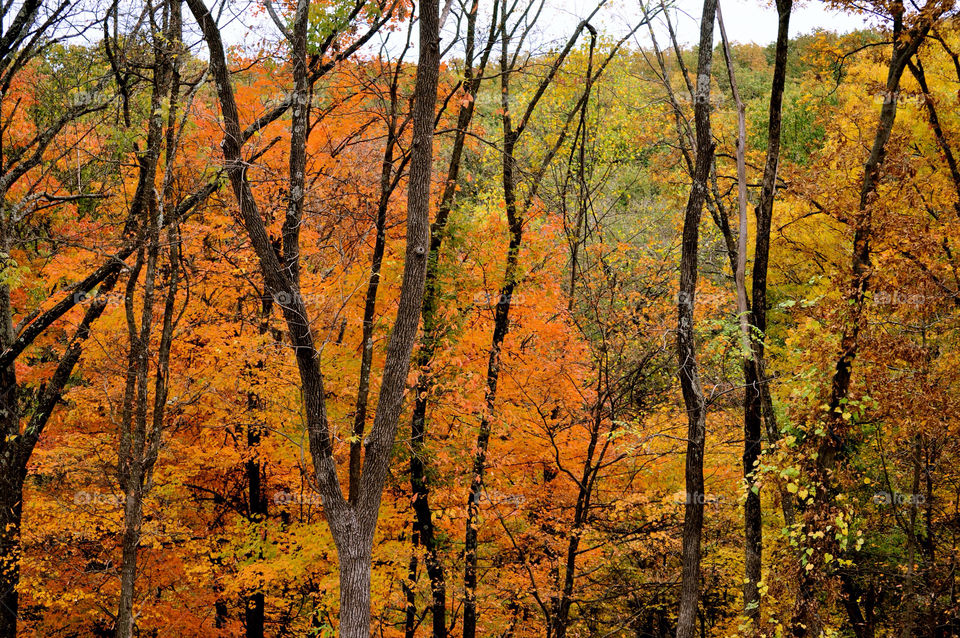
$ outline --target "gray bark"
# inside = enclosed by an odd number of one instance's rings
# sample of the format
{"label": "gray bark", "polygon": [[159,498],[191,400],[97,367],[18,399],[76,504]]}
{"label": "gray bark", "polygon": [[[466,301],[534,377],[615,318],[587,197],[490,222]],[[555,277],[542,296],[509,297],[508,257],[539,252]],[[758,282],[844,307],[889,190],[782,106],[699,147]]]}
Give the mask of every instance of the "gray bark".
{"label": "gray bark", "polygon": [[[326,411],[323,377],[311,325],[300,291],[294,254],[299,254],[294,229],[299,228],[298,209],[284,223],[292,231],[285,239],[282,259],[275,253],[251,189],[242,152],[244,138],[219,28],[201,0],[186,0],[207,41],[224,123],[223,149],[226,167],[246,231],[257,257],[267,288],[277,295],[297,361],[312,458],[325,515],[339,554],[341,583],[340,635],[346,638],[368,638],[369,630],[371,560],[373,540],[405,389],[405,383],[420,316],[429,243],[429,215],[434,126],[439,70],[439,10],[435,0],[420,4],[420,51],[414,97],[412,146],[407,201],[407,241],[398,312],[387,349],[376,413],[365,447],[364,462],[355,503],[344,497],[337,473]],[[309,101],[303,98],[303,87],[299,82],[291,100],[308,111]],[[293,134],[291,144],[303,144],[306,139]],[[300,174],[291,176],[291,186],[302,183]]]}
{"label": "gray bark", "polygon": [[694,337],[694,309],[698,270],[699,226],[707,191],[714,150],[710,119],[710,89],[716,0],[705,0],[700,27],[700,43],[694,107],[696,139],[695,167],[683,225],[678,303],[677,349],[680,382],[688,419],[687,448],[685,466],[686,499],[682,543],[682,576],[676,638],[693,638],[696,626],[700,587],[701,540],[704,511],[704,488],[703,465],[707,406],[698,370]]}

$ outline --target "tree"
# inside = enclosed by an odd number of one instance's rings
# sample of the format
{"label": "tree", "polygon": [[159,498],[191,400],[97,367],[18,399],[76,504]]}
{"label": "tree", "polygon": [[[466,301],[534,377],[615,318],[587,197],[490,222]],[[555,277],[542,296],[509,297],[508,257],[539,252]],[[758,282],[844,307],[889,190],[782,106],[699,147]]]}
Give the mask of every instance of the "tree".
{"label": "tree", "polygon": [[[897,116],[897,104],[901,78],[911,60],[938,19],[943,15],[946,7],[936,2],[928,2],[916,14],[908,16],[903,5],[895,3],[890,9],[893,23],[892,36],[892,49],[883,93],[884,99],[869,155],[865,163],[861,181],[858,207],[851,221],[854,228],[850,281],[846,299],[850,313],[844,323],[840,341],[840,351],[835,363],[826,405],[824,434],[820,438],[814,462],[815,477],[821,486],[816,493],[815,506],[804,512],[804,529],[817,529],[824,519],[835,517],[836,467],[845,450],[849,419],[844,419],[851,386],[853,363],[859,348],[860,335],[864,325],[868,291],[872,275],[871,250],[873,209],[877,203],[877,191],[888,144]],[[803,569],[792,625],[793,635],[806,636],[817,631],[821,624],[818,614],[812,570]],[[822,550],[825,554],[839,555],[837,547],[829,542]],[[854,618],[852,622],[855,631],[862,632],[863,619]]]}
{"label": "tree", "polygon": [[[122,408],[117,470],[119,485],[124,495],[124,523],[122,546],[121,583],[116,625],[116,638],[131,638],[134,634],[134,603],[137,573],[137,557],[141,539],[144,493],[149,490],[162,441],[169,389],[170,355],[175,330],[184,310],[176,306],[181,274],[180,229],[176,220],[166,228],[167,261],[164,269],[161,261],[163,215],[175,206],[172,189],[177,148],[183,129],[179,114],[182,22],[180,1],[172,1],[155,8],[149,1],[147,7],[152,30],[162,35],[154,39],[150,103],[145,149],[140,157],[141,175],[133,205],[141,222],[142,239],[126,285],[124,299],[129,346]],[[155,370],[151,373],[153,324],[157,303],[158,277],[161,267],[166,271],[166,294],[159,317],[161,324]],[[154,187],[161,164],[161,153],[164,157],[163,178],[159,190]],[[163,121],[162,102],[168,108],[167,121]],[[142,292],[137,294],[143,272]],[[152,401],[149,385],[153,381]]]}
{"label": "tree", "polygon": [[290,204],[284,224],[281,257],[274,251],[249,184],[242,155],[242,131],[218,25],[200,0],[187,0],[208,45],[225,127],[223,149],[228,173],[247,233],[257,255],[266,286],[279,298],[291,343],[295,350],[317,484],[324,504],[325,514],[337,546],[340,569],[340,635],[347,637],[369,636],[371,559],[374,534],[397,426],[412,349],[418,327],[423,294],[429,236],[429,216],[432,145],[439,67],[439,7],[433,2],[422,4],[420,19],[420,49],[412,119],[413,141],[408,192],[407,244],[399,307],[387,353],[376,414],[368,440],[356,502],[350,503],[342,493],[330,437],[319,357],[299,285],[299,235],[301,224],[307,126],[310,110],[306,96],[310,77],[305,62],[309,3],[298,3],[290,40],[295,72],[291,129]]}
{"label": "tree", "polygon": [[[500,24],[497,18],[501,3],[494,1],[489,35],[478,57],[476,53],[476,35],[480,0],[474,0],[466,13],[467,24],[463,70],[463,96],[458,113],[445,182],[438,209],[430,230],[431,239],[422,310],[423,326],[414,361],[418,372],[411,422],[410,478],[414,515],[412,540],[414,547],[422,545],[425,552],[424,560],[430,581],[432,633],[434,638],[445,638],[447,634],[446,619],[446,579],[434,530],[433,515],[430,505],[430,487],[427,469],[426,447],[427,435],[427,412],[433,379],[430,369],[442,337],[438,309],[441,293],[438,274],[449,218],[453,209],[460,181],[460,173],[465,147],[485,69],[495,43]],[[408,605],[405,634],[412,638],[415,632],[415,599]],[[412,557],[410,573],[412,580],[416,580],[416,561]]]}
{"label": "tree", "polygon": [[464,638],[476,636],[477,617],[476,598],[479,507],[486,464],[486,457],[497,400],[497,388],[500,374],[502,346],[510,325],[510,309],[519,278],[519,257],[526,214],[535,198],[537,187],[545,171],[564,143],[569,126],[579,108],[575,108],[568,116],[555,141],[541,160],[525,197],[518,196],[517,144],[544,94],[585,28],[594,31],[589,22],[603,4],[598,5],[578,26],[537,86],[532,96],[520,112],[520,118],[514,123],[510,76],[517,72],[515,65],[520,51],[510,51],[511,40],[519,29],[518,42],[522,43],[532,25],[521,26],[533,4],[520,13],[518,25],[507,28],[513,12],[504,7],[500,12],[500,121],[502,132],[502,154],[501,183],[509,230],[509,237],[502,283],[498,292],[487,365],[484,404],[478,430],[466,508],[467,512],[464,555]]}
{"label": "tree", "polygon": [[699,593],[701,543],[705,500],[703,470],[707,406],[699,374],[694,336],[694,310],[698,272],[699,222],[707,192],[714,147],[710,122],[710,96],[713,32],[717,4],[714,0],[705,0],[700,27],[700,41],[694,106],[696,138],[695,165],[690,193],[684,215],[678,305],[677,350],[680,383],[687,412],[688,428],[685,467],[686,501],[684,518],[681,592],[676,638],[691,638],[695,634]]}

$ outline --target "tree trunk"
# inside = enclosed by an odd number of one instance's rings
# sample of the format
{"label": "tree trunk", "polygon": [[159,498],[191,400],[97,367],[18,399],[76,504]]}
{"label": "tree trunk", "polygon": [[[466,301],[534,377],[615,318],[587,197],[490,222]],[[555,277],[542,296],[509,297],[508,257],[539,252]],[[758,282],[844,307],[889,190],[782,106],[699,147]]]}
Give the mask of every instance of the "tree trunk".
{"label": "tree trunk", "polygon": [[742,459],[744,476],[747,489],[744,507],[744,570],[743,601],[745,618],[756,620],[759,616],[759,593],[758,584],[761,578],[762,554],[762,514],[759,492],[754,489],[755,483],[753,473],[761,451],[760,405],[757,399],[759,387],[755,382],[751,387],[750,380],[759,366],[753,349],[745,276],[746,270],[748,230],[747,213],[747,184],[745,160],[746,130],[745,107],[739,93],[731,54],[719,3],[717,9],[717,19],[720,30],[725,63],[738,116],[738,129],[736,155],[739,223],[737,243],[737,257],[735,275],[738,320],[741,330],[741,354],[745,379],[744,398],[744,446]]}
{"label": "tree trunk", "polygon": [[463,638],[475,638],[477,617],[476,602],[479,508],[486,465],[486,456],[491,430],[491,419],[495,411],[501,360],[501,347],[509,329],[509,313],[516,284],[519,254],[523,233],[523,223],[517,210],[514,153],[517,134],[513,129],[510,111],[510,72],[507,46],[509,41],[505,11],[501,16],[501,33],[502,43],[500,77],[501,83],[501,116],[503,132],[502,179],[503,193],[510,234],[503,280],[496,302],[493,333],[488,355],[484,407],[478,432],[468,496],[464,554],[464,599]]}
{"label": "tree trunk", "polygon": [[[859,349],[861,332],[866,322],[867,295],[873,271],[871,242],[873,233],[872,208],[875,202],[888,143],[896,121],[898,96],[902,75],[936,20],[942,15],[945,8],[930,0],[919,13],[924,16],[905,32],[903,4],[895,3],[889,7],[893,21],[892,48],[885,86],[883,102],[870,153],[864,165],[858,208],[853,218],[855,224],[849,289],[846,294],[849,315],[840,339],[840,346],[830,387],[825,433],[818,446],[814,470],[820,485],[816,491],[813,512],[808,513],[808,528],[818,527],[817,514],[828,514],[834,503],[836,484],[834,473],[844,453],[848,432],[847,422],[841,417],[851,387],[853,364]],[[817,590],[810,572],[802,570],[791,630],[794,636],[816,636],[819,612],[816,596]]]}
{"label": "tree trunk", "polygon": [[18,595],[17,588],[19,583],[20,535],[22,512],[22,496],[26,473],[25,469],[17,457],[15,448],[11,446],[7,447],[0,443],[3,454],[0,469],[0,638],[16,638],[17,630]]}
{"label": "tree trunk", "polygon": [[[359,533],[338,544],[338,554],[340,573],[340,620],[339,637],[344,638],[370,638],[370,612],[371,604],[370,597],[372,545],[372,539],[363,539]],[[340,550],[341,543],[349,547]]]}
{"label": "tree trunk", "polygon": [[[251,423],[247,429],[247,451],[250,456],[246,463],[246,473],[249,511],[248,516],[249,521],[258,525],[263,524],[268,514],[268,501],[264,489],[264,466],[260,459],[261,434],[265,429],[258,423]],[[258,590],[247,594],[245,598],[244,613],[245,634],[247,638],[263,638],[265,626],[265,597],[263,591]],[[263,412],[263,400],[252,391],[248,396],[248,410],[255,418]],[[259,331],[262,336],[269,330],[268,316],[269,304],[265,302],[264,315],[261,319]],[[255,366],[255,370],[262,371],[265,363],[260,359]]]}
{"label": "tree trunk", "polygon": [[[744,453],[743,463],[746,476],[753,471],[761,450],[762,428],[761,418],[765,421],[768,441],[771,445],[779,439],[779,430],[770,397],[769,381],[766,377],[764,362],[767,302],[767,285],[772,217],[777,187],[776,182],[780,153],[783,96],[786,76],[789,39],[789,23],[792,10],[792,0],[778,0],[776,4],[779,18],[769,112],[766,158],[762,180],[759,205],[756,209],[756,232],[752,280],[752,302],[749,316],[754,358],[745,362]],[[792,524],[794,517],[791,496],[784,489],[781,493],[781,506],[786,524]],[[759,494],[757,494],[746,527],[759,529]],[[759,532],[747,532],[760,539]]]}
{"label": "tree trunk", "polygon": [[[420,47],[414,94],[412,148],[408,184],[406,246],[398,310],[386,353],[376,413],[367,441],[355,503],[343,496],[327,416],[323,374],[311,323],[300,290],[298,276],[298,239],[301,222],[303,177],[299,149],[291,149],[290,191],[292,196],[284,224],[283,255],[278,256],[266,228],[251,187],[242,151],[245,140],[219,27],[202,0],[186,0],[200,26],[209,49],[212,74],[216,82],[224,129],[222,148],[227,170],[246,231],[256,255],[268,290],[277,295],[296,358],[311,455],[326,518],[337,547],[341,571],[341,636],[356,638],[369,637],[372,544],[402,408],[411,355],[419,324],[429,243],[429,216],[433,153],[433,138],[440,56],[439,9],[436,0],[420,3]],[[306,123],[307,104],[299,79],[294,97],[294,134],[290,144],[306,143],[295,123]],[[298,2],[295,24],[307,24],[309,3],[304,0]],[[375,32],[369,31],[344,50],[353,52]],[[291,44],[301,53],[305,45],[299,34]],[[389,12],[370,29],[377,29],[390,17]],[[365,3],[358,4],[348,23],[355,18]],[[315,77],[332,67],[324,65]]]}
{"label": "tree trunk", "polygon": [[141,536],[143,491],[142,486],[138,485],[128,489],[125,495],[124,518],[124,531],[122,537],[122,554],[120,596],[118,607],[116,630],[116,638],[130,638],[134,633],[134,617],[133,608],[137,570],[138,553]]}
{"label": "tree trunk", "polygon": [[700,43],[694,108],[697,150],[691,190],[685,213],[682,238],[678,306],[677,350],[680,382],[688,419],[688,436],[685,467],[686,499],[682,543],[682,576],[676,638],[694,638],[699,597],[702,525],[704,512],[704,490],[703,461],[705,438],[706,403],[698,371],[694,333],[694,309],[698,269],[699,225],[706,196],[714,149],[710,120],[710,85],[716,0],[705,0],[700,27]]}
{"label": "tree trunk", "polygon": [[[467,19],[466,48],[464,63],[464,88],[469,98],[461,105],[441,202],[431,229],[431,240],[422,311],[423,330],[415,360],[418,373],[411,424],[411,449],[410,472],[414,514],[414,542],[423,546],[425,553],[424,560],[430,584],[431,598],[432,638],[446,638],[446,575],[438,552],[429,500],[430,486],[426,466],[427,414],[433,379],[430,368],[442,335],[437,315],[440,295],[438,279],[439,275],[440,253],[447,234],[447,224],[454,202],[459,182],[459,173],[467,135],[473,117],[476,99],[485,66],[495,41],[496,24],[491,24],[490,35],[480,57],[479,68],[474,72],[474,53],[479,0],[473,0]],[[408,624],[411,633],[412,625]]]}

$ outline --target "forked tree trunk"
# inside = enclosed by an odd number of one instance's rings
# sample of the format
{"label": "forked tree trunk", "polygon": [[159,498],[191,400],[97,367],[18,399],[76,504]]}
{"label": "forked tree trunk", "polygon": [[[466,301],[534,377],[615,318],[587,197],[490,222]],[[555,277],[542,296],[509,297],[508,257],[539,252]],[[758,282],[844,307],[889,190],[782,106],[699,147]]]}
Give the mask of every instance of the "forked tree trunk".
{"label": "forked tree trunk", "polygon": [[[299,233],[302,223],[305,158],[300,148],[291,148],[290,185],[291,200],[283,226],[283,251],[278,255],[271,241],[252,190],[243,153],[245,140],[219,27],[202,0],[186,0],[209,47],[212,74],[216,84],[223,120],[224,136],[221,148],[246,232],[257,255],[266,287],[284,301],[279,302],[296,358],[317,488],[321,494],[325,516],[337,548],[341,582],[340,635],[344,638],[369,638],[372,546],[405,391],[405,385],[420,318],[429,241],[429,215],[433,152],[433,135],[439,74],[439,8],[435,0],[420,3],[420,48],[414,93],[412,148],[408,184],[406,248],[397,315],[387,348],[376,413],[367,441],[355,502],[348,501],[341,488],[327,415],[323,375],[313,329],[299,286]],[[333,66],[324,65],[304,83],[299,61],[294,61],[296,85],[290,100],[293,106],[291,145],[305,145],[304,129],[309,120],[309,82]],[[302,30],[295,27],[295,35],[288,37],[295,58],[302,58],[306,46]],[[390,11],[344,51],[355,51],[390,17]],[[302,27],[308,19],[309,2],[299,1],[293,23]],[[366,3],[360,2],[348,22],[355,18]]]}

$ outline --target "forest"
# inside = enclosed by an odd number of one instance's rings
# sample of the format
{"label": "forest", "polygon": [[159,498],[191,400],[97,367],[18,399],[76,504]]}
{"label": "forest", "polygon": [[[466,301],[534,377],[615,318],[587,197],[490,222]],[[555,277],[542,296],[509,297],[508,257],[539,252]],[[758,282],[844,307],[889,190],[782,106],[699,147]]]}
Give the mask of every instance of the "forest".
{"label": "forest", "polygon": [[[0,9],[0,638],[194,637],[493,638],[945,638],[960,635],[960,20],[952,0],[757,0],[775,27],[742,43],[744,11],[725,16],[719,0],[596,0],[571,6],[546,0],[5,0]],[[864,28],[799,30],[791,22],[801,8],[861,17]]]}

